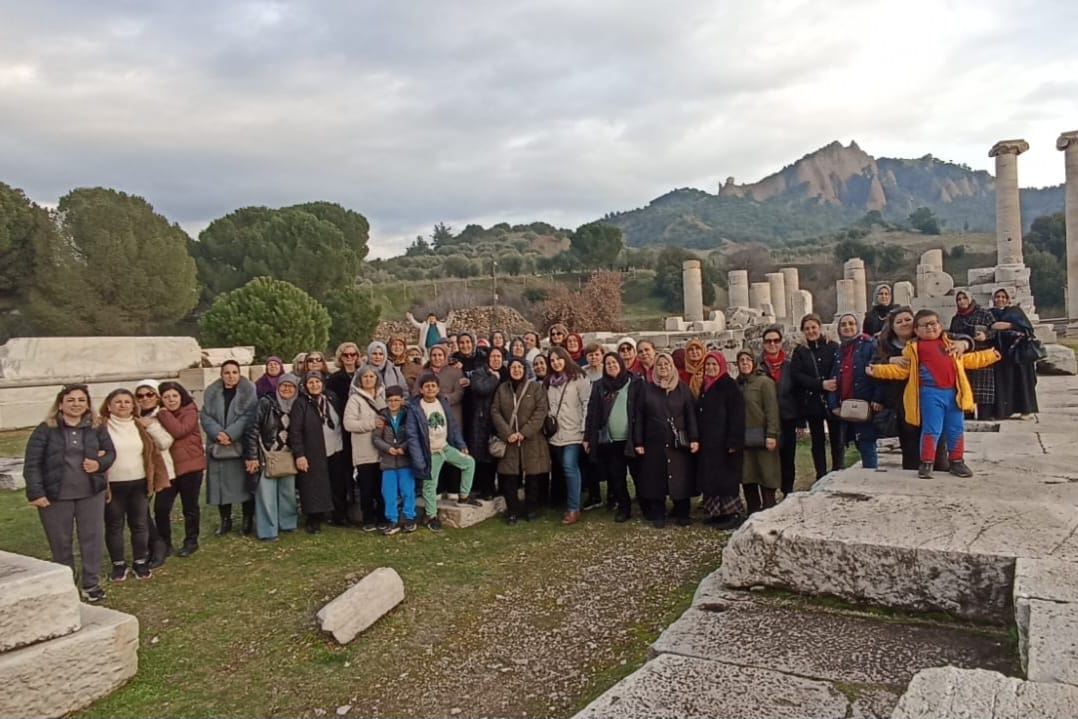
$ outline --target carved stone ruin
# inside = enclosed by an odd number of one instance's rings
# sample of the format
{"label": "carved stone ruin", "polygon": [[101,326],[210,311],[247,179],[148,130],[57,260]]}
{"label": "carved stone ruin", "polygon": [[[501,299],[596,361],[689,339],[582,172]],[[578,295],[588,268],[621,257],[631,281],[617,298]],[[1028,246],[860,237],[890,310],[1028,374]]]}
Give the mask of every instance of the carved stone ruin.
{"label": "carved stone ruin", "polygon": [[733,270],[728,273],[728,293],[729,297],[728,308],[750,307],[750,291],[748,274],[747,270]]}
{"label": "carved stone ruin", "polygon": [[770,288],[770,292],[773,310],[777,321],[782,321],[786,320],[788,307],[786,294],[785,277],[782,272],[766,273],[766,278]]}
{"label": "carved stone ruin", "polygon": [[[765,305],[772,306],[771,287],[770,282],[755,282],[750,284],[749,291],[749,307],[753,309],[763,310]],[[773,315],[773,312],[768,313]]]}
{"label": "carved stone ruin", "polygon": [[987,156],[995,158],[996,164],[995,190],[996,196],[996,219],[997,265],[1023,265],[1022,240],[1022,230],[1017,169],[1017,156],[1028,150],[1030,145],[1023,139],[998,141],[990,150]]}
{"label": "carved stone ruin", "polygon": [[[787,302],[787,317],[791,323],[799,323],[802,315],[798,315],[794,310],[794,298],[796,294],[800,289],[799,280],[799,272],[797,268],[793,267],[779,269],[784,278],[785,287]],[[808,303],[811,308],[811,296]]]}
{"label": "carved stone ruin", "polygon": [[859,258],[851,258],[844,263],[843,270],[844,279],[852,280],[854,283],[853,296],[853,306],[850,310],[862,315],[867,311],[867,286],[865,266],[864,261]]}
{"label": "carved stone ruin", "polygon": [[1066,202],[1065,207],[1067,279],[1067,317],[1072,322],[1078,322],[1078,130],[1062,133],[1057,140],[1056,147],[1065,153]]}
{"label": "carved stone ruin", "polygon": [[855,297],[856,291],[856,282],[852,279],[842,279],[835,282],[837,296],[836,315],[852,312],[856,314],[860,317],[862,313],[857,312]]}
{"label": "carved stone ruin", "polygon": [[704,317],[703,308],[703,295],[702,272],[700,260],[685,260],[683,264],[683,282],[684,316],[685,320],[690,322],[703,321]]}

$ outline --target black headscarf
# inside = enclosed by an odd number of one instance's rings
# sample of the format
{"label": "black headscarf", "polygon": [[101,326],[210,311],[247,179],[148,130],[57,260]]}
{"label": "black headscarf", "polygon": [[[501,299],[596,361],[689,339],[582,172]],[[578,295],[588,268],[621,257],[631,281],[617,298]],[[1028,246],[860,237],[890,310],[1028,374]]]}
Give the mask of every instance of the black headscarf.
{"label": "black headscarf", "polygon": [[[617,353],[613,352],[607,352],[603,358],[603,371],[599,381],[601,396],[607,396],[621,390],[630,380],[630,375],[626,369],[623,361]],[[619,372],[615,378],[608,375],[605,368],[606,362],[608,357],[612,357],[618,362]]]}

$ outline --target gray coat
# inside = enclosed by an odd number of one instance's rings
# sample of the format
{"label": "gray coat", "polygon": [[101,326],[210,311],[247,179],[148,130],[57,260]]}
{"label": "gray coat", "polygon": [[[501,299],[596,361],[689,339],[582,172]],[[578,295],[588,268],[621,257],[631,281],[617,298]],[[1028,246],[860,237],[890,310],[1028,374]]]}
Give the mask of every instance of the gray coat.
{"label": "gray coat", "polygon": [[548,473],[550,469],[550,454],[547,439],[542,433],[542,427],[548,412],[547,393],[540,383],[526,380],[520,398],[516,421],[512,421],[515,398],[512,381],[507,381],[501,384],[495,393],[491,409],[491,417],[494,433],[504,440],[517,431],[525,436],[521,445],[510,445],[504,457],[498,460],[497,473],[508,476],[535,475]]}
{"label": "gray coat", "polygon": [[[379,414],[384,421],[382,429],[375,429],[371,436],[373,446],[378,450],[380,466],[382,470],[410,467],[410,462],[407,450],[407,434],[406,430],[407,414],[412,409],[406,404],[401,407],[401,413],[398,431],[393,429],[390,412],[388,408],[380,410]],[[404,449],[405,453],[401,455],[392,455],[388,452],[391,448]]]}
{"label": "gray coat", "polygon": [[200,419],[202,427],[206,434],[207,448],[207,469],[206,478],[207,504],[218,505],[241,503],[253,497],[246,487],[246,473],[242,458],[218,460],[212,454],[218,433],[223,431],[230,437],[233,443],[241,446],[248,425],[256,420],[257,392],[254,383],[241,377],[233,400],[225,412],[224,385],[220,379],[215,381],[205,390]]}

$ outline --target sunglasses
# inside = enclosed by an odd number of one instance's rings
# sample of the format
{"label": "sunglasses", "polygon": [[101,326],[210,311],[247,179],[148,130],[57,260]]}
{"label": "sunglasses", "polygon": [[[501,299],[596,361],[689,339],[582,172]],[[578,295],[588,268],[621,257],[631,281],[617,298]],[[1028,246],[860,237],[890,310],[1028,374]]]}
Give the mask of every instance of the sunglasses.
{"label": "sunglasses", "polygon": [[80,390],[83,392],[88,394],[88,386],[85,384],[67,384],[62,387],[61,391],[62,395],[75,390]]}
{"label": "sunglasses", "polygon": [[322,357],[318,356],[320,357],[308,357],[307,360],[309,362],[320,362],[324,361]]}
{"label": "sunglasses", "polygon": [[779,344],[783,341],[780,339],[764,339],[763,342],[765,344]]}
{"label": "sunglasses", "polygon": [[556,331],[549,334],[553,337],[558,336],[565,336],[565,333]]}
{"label": "sunglasses", "polygon": [[341,355],[342,358],[353,358],[358,357],[358,353],[354,352],[342,352]]}
{"label": "sunglasses", "polygon": [[157,397],[155,393],[149,392],[140,392],[135,395],[137,399],[145,399]]}

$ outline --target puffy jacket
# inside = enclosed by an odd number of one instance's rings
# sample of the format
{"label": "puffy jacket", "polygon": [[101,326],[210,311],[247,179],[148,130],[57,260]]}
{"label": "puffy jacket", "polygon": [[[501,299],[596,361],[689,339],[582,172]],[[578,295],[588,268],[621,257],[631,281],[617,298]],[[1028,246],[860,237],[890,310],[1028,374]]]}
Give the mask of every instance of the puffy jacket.
{"label": "puffy jacket", "polygon": [[280,450],[287,446],[287,432],[285,432],[285,441],[281,443],[278,436],[281,426],[281,418],[285,415],[275,394],[264,396],[259,400],[256,411],[256,421],[249,424],[246,429],[243,438],[243,455],[245,460],[257,460],[264,464],[264,448]]}
{"label": "puffy jacket", "polygon": [[181,406],[174,412],[162,408],[157,415],[157,419],[165,429],[174,439],[169,451],[173,461],[176,476],[202,471],[206,469],[206,456],[199,424],[199,413],[196,405],[192,402]]}
{"label": "puffy jacket", "polygon": [[[781,419],[785,421],[797,420],[802,417],[797,396],[796,385],[792,368],[792,362],[790,357],[785,357],[779,379],[776,385],[776,389]],[[756,361],[757,373],[770,377],[765,357],[761,355]]]}
{"label": "puffy jacket", "polygon": [[[66,447],[65,428],[61,426],[62,420],[53,417],[35,428],[27,443],[23,470],[27,497],[31,501],[44,497],[54,501],[59,495],[64,471],[64,456]],[[91,486],[95,494],[107,489],[106,473],[116,459],[115,449],[106,427],[103,423],[93,423],[87,415],[77,427],[82,433],[83,458],[96,460],[100,466],[98,472],[89,475]]]}
{"label": "puffy jacket", "polygon": [[376,428],[380,409],[378,400],[367,395],[360,391],[352,393],[345,406],[345,411],[342,420],[344,430],[351,433],[352,460],[355,466],[371,464],[379,462],[379,454],[372,441],[372,436]]}
{"label": "puffy jacket", "polygon": [[801,417],[817,418],[827,416],[827,391],[823,389],[822,382],[833,377],[833,365],[839,344],[821,338],[814,342],[808,342],[795,348],[791,360],[791,369]]}
{"label": "puffy jacket", "polygon": [[[382,429],[375,429],[372,435],[373,445],[378,451],[381,470],[396,469],[411,466],[407,450],[407,422],[410,406],[404,405],[400,409],[401,414],[398,431],[393,429],[392,422],[392,417],[388,408],[380,410],[379,414],[384,421]],[[393,455],[388,452],[392,449],[405,449],[405,455]]]}
{"label": "puffy jacket", "polygon": [[[406,441],[414,475],[418,480],[430,480],[431,464],[431,456],[429,430],[426,415],[420,405],[422,397],[417,395],[408,402],[408,414],[406,418]],[[447,443],[457,449],[466,451],[467,447],[459,426],[452,413],[449,401],[444,397],[438,397],[447,421]]]}

